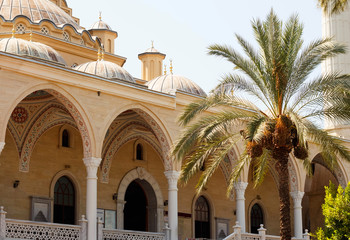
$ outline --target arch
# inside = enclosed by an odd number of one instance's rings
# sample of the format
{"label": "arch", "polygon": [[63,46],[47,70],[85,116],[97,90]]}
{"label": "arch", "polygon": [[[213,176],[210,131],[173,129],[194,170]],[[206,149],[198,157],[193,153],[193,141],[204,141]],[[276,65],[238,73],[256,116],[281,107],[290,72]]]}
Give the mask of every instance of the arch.
{"label": "arch", "polygon": [[335,165],[333,170],[329,169],[329,168],[322,158],[322,154],[320,153],[319,153],[315,155],[312,161],[321,165],[328,169],[334,176],[342,187],[345,188],[347,185],[347,181],[346,172],[344,171],[344,167],[341,161],[339,160],[338,160],[336,165]]}
{"label": "arch", "polygon": [[147,170],[141,167],[137,167],[126,174],[121,181],[118,188],[117,195],[117,229],[124,229],[124,223],[123,221],[124,217],[124,213],[123,213],[125,202],[124,200],[126,191],[130,183],[138,179],[147,181],[153,189],[156,197],[157,205],[157,231],[160,232],[162,231],[163,223],[164,223],[163,216],[164,213],[163,198],[159,185],[150,173],[147,172]]}
{"label": "arch", "polygon": [[215,237],[215,217],[214,219],[215,214],[215,210],[212,199],[211,199],[209,195],[205,193],[201,193],[200,195],[196,195],[193,199],[192,204],[192,230],[193,228],[192,237],[195,238],[196,238],[195,230],[196,228],[196,222],[195,224],[196,218],[196,211],[195,213],[196,208],[196,204],[198,200],[200,197],[204,197],[209,207],[209,218],[210,237],[208,238],[214,239]]}
{"label": "arch", "polygon": [[109,173],[112,165],[112,161],[114,156],[123,145],[130,141],[137,139],[141,139],[145,141],[150,144],[159,155],[161,158],[162,156],[162,149],[155,143],[154,139],[153,139],[148,136],[144,134],[138,133],[129,133],[136,127],[132,125],[126,128],[115,137],[111,144],[103,155],[103,161],[101,165],[101,182],[104,183],[108,183],[109,181]]}
{"label": "arch", "polygon": [[[13,101],[5,111],[4,117],[2,122],[4,123],[8,123],[11,114],[17,105],[27,96],[33,92],[43,90],[49,93],[55,97],[60,103],[64,105],[69,112],[73,118],[77,126],[82,138],[83,146],[84,158],[90,157],[96,152],[95,148],[93,131],[88,117],[80,104],[75,99],[75,98],[62,88],[52,84],[39,84],[37,85],[28,86],[26,90],[22,91],[17,97],[15,101]],[[5,140],[7,124],[0,128],[0,142]]]}
{"label": "arch", "polygon": [[[78,181],[77,180],[73,174],[73,173],[67,170],[64,170],[57,172],[55,176],[52,179],[50,185],[50,198],[53,199],[54,199],[54,193],[55,185],[58,180],[59,179],[64,176],[67,176],[73,184],[75,188],[75,224],[77,224],[79,218],[80,212],[79,213],[80,204],[81,188]],[[53,205],[52,203],[51,216],[51,222],[53,222]]]}
{"label": "arch", "polygon": [[[174,170],[176,168],[171,160],[169,155],[171,142],[172,142],[170,136],[167,131],[166,128],[160,119],[150,110],[144,106],[140,104],[130,104],[116,110],[112,117],[107,119],[103,125],[105,128],[101,130],[102,135],[101,139],[103,139],[107,132],[110,126],[116,118],[122,113],[128,110],[132,110],[142,117],[151,128],[155,135],[161,147],[162,151],[161,155],[165,166],[165,171]],[[100,145],[96,148],[102,153],[103,145],[103,141],[100,141]]]}

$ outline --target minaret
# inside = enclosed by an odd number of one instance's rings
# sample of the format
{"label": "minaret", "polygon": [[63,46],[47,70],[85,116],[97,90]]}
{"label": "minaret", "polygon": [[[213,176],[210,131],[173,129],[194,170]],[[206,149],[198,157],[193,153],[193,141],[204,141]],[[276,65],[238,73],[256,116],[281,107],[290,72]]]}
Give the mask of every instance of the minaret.
{"label": "minaret", "polygon": [[99,17],[99,21],[95,22],[92,26],[88,31],[89,31],[91,35],[96,36],[100,39],[102,44],[104,45],[104,49],[106,52],[114,54],[115,48],[115,40],[118,36],[117,32],[112,30],[112,29],[108,24],[103,21],[102,20],[101,13],[100,11]]}
{"label": "minaret", "polygon": [[[345,54],[342,54],[327,60],[322,63],[322,74],[326,74],[331,72],[335,73],[346,74],[350,74],[350,9],[348,5],[343,13],[335,14],[330,14],[330,12],[323,12],[322,19],[322,32],[323,38],[331,37],[337,42],[343,44],[347,46],[347,50]],[[326,121],[325,126],[326,129],[331,129],[338,128],[333,123]]]}
{"label": "minaret", "polygon": [[344,12],[337,14],[332,14],[323,12],[322,21],[322,34],[324,38],[331,37],[339,43],[345,44],[348,48],[346,54],[341,54],[334,58],[328,60],[323,63],[322,68],[322,73],[333,72],[339,72],[343,74],[350,73],[350,29],[350,10],[349,5]]}
{"label": "minaret", "polygon": [[141,78],[144,80],[149,81],[157,77],[162,75],[163,63],[164,58],[165,59],[166,55],[162,53],[161,53],[156,49],[154,48],[154,44],[152,40],[152,46],[143,53],[139,54],[138,57],[141,61],[142,62],[141,71]]}

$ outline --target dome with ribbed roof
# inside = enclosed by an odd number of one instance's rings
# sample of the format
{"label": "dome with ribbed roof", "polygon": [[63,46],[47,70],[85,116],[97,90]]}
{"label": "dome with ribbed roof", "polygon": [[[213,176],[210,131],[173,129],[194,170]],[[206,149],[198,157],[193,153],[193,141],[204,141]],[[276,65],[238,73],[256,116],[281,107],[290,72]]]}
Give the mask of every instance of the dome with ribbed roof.
{"label": "dome with ribbed roof", "polygon": [[70,24],[78,30],[82,30],[82,28],[77,24],[73,18],[62,9],[58,6],[49,0],[0,0],[0,13],[4,18],[6,20],[12,20],[18,16],[25,16],[29,18],[33,23],[37,23],[43,20],[50,20],[58,26],[62,26],[66,24]]}
{"label": "dome with ribbed roof", "polygon": [[111,79],[115,78],[128,81],[134,83],[135,83],[135,81],[133,77],[124,69],[118,65],[114,63],[107,61],[102,60],[98,60],[98,61],[89,62],[81,64],[74,68],[76,70],[83,72],[100,76],[106,78]]}
{"label": "dome with ribbed roof", "polygon": [[205,97],[206,93],[195,83],[189,79],[188,78],[170,73],[170,74],[163,75],[155,78],[147,83],[149,89],[150,89],[166,93],[172,93],[173,90],[180,90],[189,93]]}
{"label": "dome with ribbed roof", "polygon": [[0,39],[0,51],[1,51],[22,56],[27,56],[55,62],[65,65],[66,65],[65,61],[59,53],[51,47],[41,43],[29,41],[12,37],[13,38],[6,38]]}

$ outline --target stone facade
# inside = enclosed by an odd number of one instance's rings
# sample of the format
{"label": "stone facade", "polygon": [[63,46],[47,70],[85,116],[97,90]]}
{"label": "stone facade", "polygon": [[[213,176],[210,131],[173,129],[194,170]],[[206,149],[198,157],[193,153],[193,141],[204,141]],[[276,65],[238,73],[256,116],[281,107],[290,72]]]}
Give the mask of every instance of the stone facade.
{"label": "stone facade", "polygon": [[[242,174],[240,186],[228,198],[226,194],[227,182],[232,168],[243,149],[241,142],[232,150],[201,194],[196,195],[195,188],[199,175],[185,185],[176,181],[182,163],[173,161],[169,154],[172,145],[176,140],[181,129],[176,120],[186,105],[202,97],[178,90],[175,94],[159,92],[148,89],[143,79],[136,79],[136,84],[120,79],[110,79],[74,70],[71,66],[80,64],[100,58],[101,41],[93,37],[88,30],[73,31],[73,26],[59,26],[47,21],[32,22],[24,16],[18,16],[16,22],[24,25],[24,34],[14,34],[13,38],[37,41],[52,47],[65,59],[66,65],[4,51],[0,51],[0,191],[0,206],[4,206],[7,213],[6,217],[12,219],[33,220],[33,209],[38,208],[33,201],[34,196],[51,202],[49,213],[47,221],[54,222],[56,201],[58,194],[57,181],[65,176],[72,183],[74,191],[74,224],[78,225],[82,215],[86,215],[88,222],[88,236],[96,236],[96,217],[103,212],[106,224],[122,229],[125,225],[125,212],[128,187],[134,181],[143,191],[148,201],[147,224],[144,230],[162,231],[165,223],[169,222],[172,238],[196,238],[196,201],[202,195],[208,203],[208,217],[210,238],[216,239],[219,235],[218,229],[227,229],[226,235],[230,233],[237,220],[244,222],[242,232],[251,232],[253,208],[256,203],[262,209],[263,222],[269,234],[277,235],[279,231],[279,204],[277,188],[277,176],[272,167],[263,184],[253,189],[251,169],[247,165]],[[289,167],[291,192],[305,192],[302,203],[303,213],[295,223],[303,221],[302,226],[313,229],[320,224],[318,216],[322,199],[322,187],[328,180],[345,185],[349,180],[350,164],[341,162],[332,173],[324,167],[316,145],[310,144],[311,155],[315,162],[315,178],[307,178],[301,162],[292,158]],[[0,18],[2,38],[11,37],[12,22]],[[110,61],[122,67],[126,60],[112,53],[105,54],[103,61]],[[57,4],[71,13],[65,2],[42,0],[48,4]],[[344,141],[350,140],[349,129],[344,127]],[[70,35],[70,41],[63,37],[66,30]],[[25,30],[31,28],[32,34]],[[236,209],[241,205],[245,209]]]}

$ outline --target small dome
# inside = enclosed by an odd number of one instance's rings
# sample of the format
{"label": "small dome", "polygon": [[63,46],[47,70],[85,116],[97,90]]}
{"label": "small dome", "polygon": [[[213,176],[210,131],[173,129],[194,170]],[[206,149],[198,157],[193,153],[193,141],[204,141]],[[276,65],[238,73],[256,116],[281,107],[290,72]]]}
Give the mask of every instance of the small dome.
{"label": "small dome", "polygon": [[0,39],[0,51],[23,56],[27,56],[51,61],[60,63],[64,65],[66,65],[65,61],[59,53],[51,47],[48,46],[41,43],[28,41],[23,39],[13,38],[3,38],[5,39]]}
{"label": "small dome", "polygon": [[96,22],[91,26],[91,30],[111,30],[112,32],[112,28],[105,22],[100,19],[100,20]]}
{"label": "small dome", "polygon": [[57,26],[61,26],[65,24],[69,24],[73,26],[78,30],[82,30],[82,29],[71,16],[58,6],[49,0],[0,0],[0,13],[4,18],[6,20],[13,20],[17,16],[25,16],[29,18],[33,23],[37,23],[44,19],[49,20],[56,24]]}
{"label": "small dome", "polygon": [[98,60],[98,61],[89,62],[81,64],[74,68],[76,70],[87,73],[97,75],[102,77],[111,79],[116,78],[128,81],[134,83],[135,83],[135,81],[133,77],[124,69],[118,65],[114,63],[107,61],[102,60]]}
{"label": "small dome", "polygon": [[159,53],[159,51],[152,46],[153,47],[148,48],[145,52],[146,53]]}
{"label": "small dome", "polygon": [[187,78],[182,76],[174,75],[172,73],[164,75],[155,78],[147,83],[149,89],[150,89],[166,93],[170,93],[172,89],[173,90],[180,90],[189,93],[205,97],[206,93],[195,83]]}

